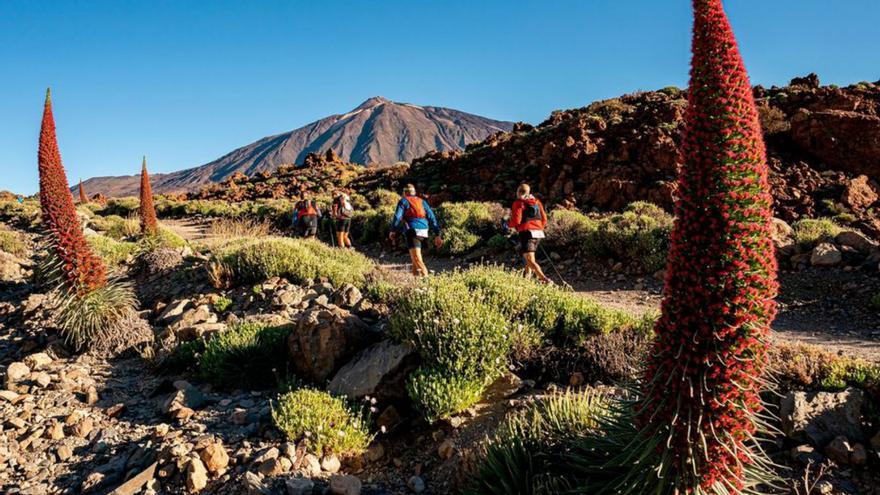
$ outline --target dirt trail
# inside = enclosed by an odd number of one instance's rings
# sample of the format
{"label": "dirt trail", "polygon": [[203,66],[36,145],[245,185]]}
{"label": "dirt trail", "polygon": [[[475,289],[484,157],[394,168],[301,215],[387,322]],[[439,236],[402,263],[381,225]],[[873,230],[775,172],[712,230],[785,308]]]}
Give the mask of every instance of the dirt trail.
{"label": "dirt trail", "polygon": [[[832,269],[797,272],[784,272],[780,274],[779,313],[773,325],[774,337],[781,340],[814,344],[842,354],[856,356],[880,362],[880,311],[869,309],[870,295],[880,292],[880,280],[876,275]],[[616,308],[638,314],[660,310],[662,283],[651,278],[611,276],[586,272],[580,278],[566,274],[566,280],[577,293]],[[395,279],[403,283],[409,280],[409,260],[406,253],[370,248],[364,251]],[[188,240],[204,240],[206,223],[198,220],[164,220],[163,224]],[[476,259],[436,258],[427,254],[426,261],[431,270],[444,272],[486,260]],[[559,283],[559,277],[549,266],[545,266],[547,273]]]}

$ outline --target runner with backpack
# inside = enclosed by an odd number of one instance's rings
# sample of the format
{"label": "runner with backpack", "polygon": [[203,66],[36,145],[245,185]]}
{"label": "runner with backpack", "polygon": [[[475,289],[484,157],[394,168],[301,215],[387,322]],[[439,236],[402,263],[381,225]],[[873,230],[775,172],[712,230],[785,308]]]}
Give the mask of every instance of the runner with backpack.
{"label": "runner with backpack", "polygon": [[542,203],[530,193],[530,185],[522,183],[517,190],[517,198],[511,208],[511,213],[508,228],[514,230],[518,233],[521,253],[526,265],[524,271],[526,277],[530,278],[533,273],[539,280],[544,283],[552,283],[549,278],[545,275],[536,260],[536,252],[541,239],[545,237],[544,232],[547,222],[547,217]]}
{"label": "runner with backpack", "polygon": [[302,237],[307,239],[316,237],[318,228],[318,219],[322,215],[315,201],[308,198],[308,192],[304,190],[300,195],[300,199],[295,205],[292,220],[292,226],[297,233]]}
{"label": "runner with backpack", "polygon": [[339,191],[333,202],[331,210],[331,216],[333,220],[334,233],[335,233],[338,247],[352,249],[352,244],[349,237],[351,225],[351,221],[354,211],[350,198],[344,191]]}
{"label": "runner with backpack", "polygon": [[391,223],[391,230],[389,237],[395,242],[399,230],[404,233],[412,263],[412,275],[417,276],[428,276],[428,270],[424,262],[421,250],[422,244],[426,242],[431,232],[435,233],[434,244],[438,249],[443,242],[440,236],[440,227],[435,215],[427,201],[417,196],[414,184],[409,184],[404,188],[403,196],[399,201]]}

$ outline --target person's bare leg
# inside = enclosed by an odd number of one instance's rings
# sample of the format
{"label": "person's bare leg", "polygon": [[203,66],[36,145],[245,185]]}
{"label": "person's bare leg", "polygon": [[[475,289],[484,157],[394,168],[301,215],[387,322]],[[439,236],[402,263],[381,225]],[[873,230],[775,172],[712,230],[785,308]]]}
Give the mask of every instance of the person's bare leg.
{"label": "person's bare leg", "polygon": [[411,259],[411,271],[412,275],[418,277],[420,269],[419,260],[418,253],[419,255],[419,250],[415,249],[410,249],[409,252]]}
{"label": "person's bare leg", "polygon": [[544,282],[548,282],[549,280],[543,272],[541,268],[538,264],[535,258],[535,253],[526,253],[526,261],[532,272],[534,272],[540,281]]}
{"label": "person's bare leg", "polygon": [[526,279],[530,279],[532,274],[532,272],[528,257],[528,253],[524,253],[523,255],[524,265],[523,274]]}
{"label": "person's bare leg", "polygon": [[336,235],[336,242],[338,247],[343,248],[345,247],[344,240],[344,233],[342,232],[337,232]]}
{"label": "person's bare leg", "polygon": [[352,243],[349,236],[349,232],[343,232],[343,239],[345,243],[345,247],[350,248],[352,248]]}
{"label": "person's bare leg", "polygon": [[422,276],[427,277],[428,275],[428,270],[424,262],[422,255],[421,249],[414,249],[414,258],[417,262],[418,270],[417,270]]}

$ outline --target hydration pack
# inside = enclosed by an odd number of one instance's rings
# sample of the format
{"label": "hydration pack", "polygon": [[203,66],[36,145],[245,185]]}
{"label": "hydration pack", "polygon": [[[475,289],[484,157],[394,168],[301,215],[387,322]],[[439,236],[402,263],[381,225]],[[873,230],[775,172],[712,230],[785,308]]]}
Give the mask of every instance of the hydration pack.
{"label": "hydration pack", "polygon": [[404,213],[404,218],[408,220],[411,219],[422,219],[427,218],[424,206],[422,199],[416,196],[404,196],[410,206]]}
{"label": "hydration pack", "polygon": [[541,212],[539,204],[536,202],[529,204],[528,202],[523,209],[522,218],[524,222],[530,220],[541,219]]}

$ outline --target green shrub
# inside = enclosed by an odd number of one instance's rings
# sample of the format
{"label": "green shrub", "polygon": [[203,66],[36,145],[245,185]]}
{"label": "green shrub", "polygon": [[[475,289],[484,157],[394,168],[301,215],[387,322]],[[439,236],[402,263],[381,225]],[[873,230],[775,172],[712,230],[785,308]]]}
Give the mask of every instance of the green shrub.
{"label": "green shrub", "polygon": [[589,232],[583,245],[586,254],[599,260],[614,259],[618,261],[630,263],[640,271],[651,272],[664,268],[669,245],[669,237],[674,219],[657,207],[648,203],[638,202],[631,205],[622,213],[603,218],[598,222],[595,230]]}
{"label": "green shrub", "polygon": [[233,302],[230,298],[224,296],[220,296],[214,301],[213,306],[215,311],[219,313],[223,313],[227,311]]}
{"label": "green shrub", "polygon": [[584,244],[589,233],[593,231],[597,228],[596,221],[577,211],[557,209],[552,211],[548,216],[548,223],[545,230],[547,244],[554,247],[579,247]]}
{"label": "green shrub", "polygon": [[468,202],[446,202],[436,208],[436,215],[440,223],[446,228],[457,227],[479,233],[493,230],[503,214],[503,208],[495,203],[466,201]]}
{"label": "green shrub", "polygon": [[362,454],[373,440],[368,428],[368,419],[357,411],[342,398],[334,397],[326,392],[307,388],[302,388],[281,395],[272,410],[272,417],[276,427],[284,433],[289,440],[296,442],[304,441],[310,451],[321,455],[330,452],[345,456]]}
{"label": "green shrub", "polygon": [[404,294],[398,302],[390,323],[390,334],[399,341],[408,343],[414,347],[422,358],[422,369],[408,378],[407,387],[415,404],[431,421],[457,413],[473,404],[479,397],[484,387],[500,374],[506,364],[511,347],[509,323],[499,311],[480,300],[472,297],[467,287],[460,283],[448,282],[419,287]]}
{"label": "green shrub", "polygon": [[377,209],[388,208],[395,209],[401,197],[401,195],[386,189],[376,189],[370,196],[371,202]]}
{"label": "green shrub", "polygon": [[471,495],[548,494],[563,493],[576,486],[576,481],[571,478],[567,456],[570,445],[581,437],[595,431],[598,418],[607,413],[607,399],[590,391],[579,393],[569,392],[553,395],[505,418],[488,443],[477,468],[472,476],[465,493]]}
{"label": "green shrub", "polygon": [[16,200],[0,201],[0,218],[22,226],[33,227],[39,223],[41,214],[39,201],[32,199],[25,199],[21,204]]}
{"label": "green shrub", "polygon": [[87,235],[87,240],[94,251],[105,260],[108,264],[118,266],[125,264],[138,250],[138,245],[132,242],[116,240],[108,236],[97,234],[99,235]]}
{"label": "green shrub", "polygon": [[504,251],[510,248],[510,244],[507,237],[501,234],[495,234],[487,240],[486,245],[488,248],[497,251]]}
{"label": "green shrub", "polygon": [[467,253],[477,247],[481,240],[481,237],[461,227],[454,226],[444,229],[442,234],[444,242],[439,252],[450,255],[459,255]]}
{"label": "green shrub", "polygon": [[102,233],[107,236],[117,240],[120,240],[139,235],[140,231],[139,220],[135,217],[126,218],[116,215],[109,215],[107,216],[96,216],[90,220],[88,225],[95,230]]}
{"label": "green shrub", "polygon": [[102,210],[102,214],[124,217],[137,213],[139,209],[139,198],[135,197],[125,197],[121,198],[110,198]]}
{"label": "green shrub", "polygon": [[198,365],[200,357],[204,352],[206,348],[206,342],[203,338],[187,342],[183,342],[178,345],[163,359],[159,363],[158,370],[163,373],[169,374],[180,373],[194,368]]}
{"label": "green shrub", "polygon": [[286,374],[288,352],[286,342],[291,328],[287,326],[269,326],[253,323],[243,323],[232,327],[208,341],[199,364],[201,378],[216,385],[227,388],[251,388],[264,389],[273,386],[281,375]]}
{"label": "green shrub", "polygon": [[394,206],[382,206],[376,209],[360,210],[356,210],[352,218],[353,233],[361,244],[367,244],[384,241],[388,236],[390,229],[391,220],[394,214]]}
{"label": "green shrub", "polygon": [[29,250],[27,245],[20,234],[18,232],[11,230],[6,230],[0,225],[0,250],[18,257],[24,257],[28,255]]}
{"label": "green shrub", "polygon": [[478,294],[471,298],[478,297],[507,317],[518,323],[512,335],[514,341],[529,335],[531,329],[536,329],[540,334],[559,341],[581,343],[588,335],[625,330],[649,330],[653,322],[650,318],[636,318],[624,312],[607,308],[589,299],[553,286],[545,285],[523,277],[517,273],[492,267],[481,266],[441,277],[435,277],[431,283],[439,284],[459,282]]}
{"label": "green shrub", "polygon": [[463,375],[450,374],[422,367],[417,370],[407,378],[406,387],[409,396],[423,414],[427,421],[433,423],[441,419],[446,418],[465,410],[479,401],[487,384],[485,378],[475,378]]}
{"label": "green shrub", "polygon": [[794,223],[792,226],[794,230],[794,237],[795,241],[804,246],[813,246],[823,241],[832,239],[844,229],[831,219],[827,218],[819,218],[817,219],[804,219]]}
{"label": "green shrub", "polygon": [[151,250],[161,248],[170,248],[179,249],[187,246],[186,240],[171,230],[160,226],[159,231],[154,235],[142,236],[139,241],[143,249]]}
{"label": "green shrub", "polygon": [[317,240],[308,240],[272,237],[232,243],[227,247],[220,250],[213,258],[211,272],[215,271],[232,280],[215,281],[216,285],[224,285],[230,282],[236,284],[259,282],[276,276],[285,277],[294,282],[303,282],[307,279],[326,278],[337,287],[348,282],[360,288],[365,286],[366,275],[374,269],[373,263],[366,257],[350,250],[335,249]]}

